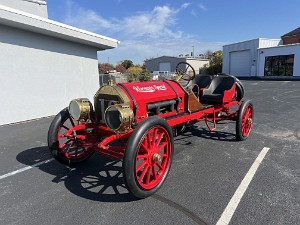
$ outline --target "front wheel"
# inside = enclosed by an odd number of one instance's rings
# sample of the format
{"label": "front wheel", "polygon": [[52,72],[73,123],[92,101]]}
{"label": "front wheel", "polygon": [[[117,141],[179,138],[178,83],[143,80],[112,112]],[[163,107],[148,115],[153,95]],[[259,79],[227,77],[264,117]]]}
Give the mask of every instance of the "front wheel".
{"label": "front wheel", "polygon": [[133,195],[138,198],[145,198],[153,194],[161,187],[169,172],[172,160],[174,147],[172,130],[165,120],[157,116],[153,116],[140,123],[131,135],[127,143],[126,151],[125,151],[123,163],[123,174],[126,186]]}
{"label": "front wheel", "polygon": [[72,128],[76,126],[75,124],[76,122],[71,117],[67,108],[66,108],[56,115],[51,124],[48,133],[48,145],[50,152],[55,159],[60,162],[66,165],[71,165],[79,163],[89,158],[94,152],[94,148],[81,141],[76,139],[73,135],[67,137],[65,134]]}
{"label": "front wheel", "polygon": [[237,119],[236,124],[236,136],[237,140],[242,141],[248,138],[249,135],[253,124],[253,118],[254,114],[253,105],[251,101],[249,100],[245,100],[241,105],[239,110]]}

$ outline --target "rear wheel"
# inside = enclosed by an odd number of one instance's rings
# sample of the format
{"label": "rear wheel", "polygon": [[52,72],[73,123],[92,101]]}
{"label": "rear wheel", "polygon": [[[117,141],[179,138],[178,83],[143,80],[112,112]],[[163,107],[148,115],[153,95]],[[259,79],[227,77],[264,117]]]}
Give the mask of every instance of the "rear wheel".
{"label": "rear wheel", "polygon": [[138,198],[145,198],[153,194],[161,187],[169,172],[172,160],[173,152],[173,135],[170,127],[164,119],[154,116],[147,119],[140,124],[138,126],[131,135],[127,143],[126,152],[125,150],[123,165],[123,170],[125,183],[129,191]]}
{"label": "rear wheel", "polygon": [[241,105],[238,113],[238,117],[236,123],[236,136],[237,140],[242,141],[248,138],[249,135],[253,124],[253,115],[254,117],[253,105],[251,101],[249,100],[245,100]]}
{"label": "rear wheel", "polygon": [[[65,134],[71,129],[69,128],[75,127],[75,121],[71,117],[69,113],[67,108],[66,108],[56,115],[51,124],[48,133],[48,145],[50,152],[56,160],[64,164],[69,165],[76,164],[81,162],[89,158],[94,152],[93,146],[87,144],[80,140],[76,140],[74,133],[68,137]],[[81,131],[76,131],[79,132]]]}

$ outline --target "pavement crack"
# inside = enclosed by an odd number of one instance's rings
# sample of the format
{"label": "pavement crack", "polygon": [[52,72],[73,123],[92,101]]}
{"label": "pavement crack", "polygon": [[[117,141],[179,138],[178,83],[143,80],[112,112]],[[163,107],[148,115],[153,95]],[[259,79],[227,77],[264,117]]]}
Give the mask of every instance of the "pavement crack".
{"label": "pavement crack", "polygon": [[166,204],[171,207],[183,213],[188,217],[198,224],[201,225],[207,225],[207,223],[205,222],[194,213],[188,209],[181,205],[175,202],[157,194],[155,194],[151,196],[153,198],[165,204]]}
{"label": "pavement crack", "polygon": [[300,139],[300,129],[299,128],[294,131],[294,135],[299,141]]}

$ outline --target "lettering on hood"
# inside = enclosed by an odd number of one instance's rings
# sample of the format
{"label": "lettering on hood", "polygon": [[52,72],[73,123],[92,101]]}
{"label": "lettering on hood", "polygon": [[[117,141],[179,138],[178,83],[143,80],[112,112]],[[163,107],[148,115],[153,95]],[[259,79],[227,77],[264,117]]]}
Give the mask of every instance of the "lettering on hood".
{"label": "lettering on hood", "polygon": [[142,87],[138,86],[133,86],[133,89],[137,91],[138,92],[151,92],[149,93],[157,91],[163,91],[167,90],[167,89],[164,84],[160,85],[151,85]]}

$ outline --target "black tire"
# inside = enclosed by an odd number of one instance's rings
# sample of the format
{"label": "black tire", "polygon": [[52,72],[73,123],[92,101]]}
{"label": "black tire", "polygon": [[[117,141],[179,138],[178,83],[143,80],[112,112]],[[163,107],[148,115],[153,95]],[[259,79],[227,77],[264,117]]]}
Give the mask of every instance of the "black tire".
{"label": "black tire", "polygon": [[251,101],[252,100],[245,100],[241,105],[239,109],[237,118],[236,123],[236,138],[238,141],[242,141],[248,138],[249,135],[251,131],[253,123],[254,113],[253,105]]}
{"label": "black tire", "polygon": [[72,165],[77,164],[84,161],[93,155],[94,151],[90,150],[87,154],[83,154],[82,158],[80,156],[76,158],[68,158],[64,153],[59,147],[58,133],[64,123],[69,119],[71,119],[70,114],[69,116],[68,108],[65,108],[60,112],[56,115],[51,124],[48,131],[48,147],[51,154],[56,160],[63,164],[71,166]]}
{"label": "black tire", "polygon": [[[124,181],[128,189],[135,197],[140,198],[145,198],[152,195],[157,192],[164,182],[169,172],[172,161],[173,155],[174,143],[173,136],[171,128],[165,120],[157,116],[153,116],[145,120],[139,124],[129,138],[127,144],[123,160],[123,173]],[[141,151],[147,151],[142,147],[142,143],[147,134],[151,132],[151,129],[155,130],[156,129],[164,131],[165,138],[161,139],[168,143],[167,148],[170,154],[160,162],[162,166],[165,159],[166,168],[160,172],[158,171],[157,175],[154,176],[152,170],[146,165],[143,169],[148,173],[152,172],[152,178],[156,183],[156,176],[158,176],[157,183],[153,188],[146,188],[142,187],[140,179],[141,179],[141,175],[138,179],[138,172],[142,172],[137,169],[138,165],[137,161],[139,152]],[[154,155],[151,155],[144,161],[151,160]],[[148,168],[150,172],[147,172]],[[166,151],[165,148],[164,146],[164,151]],[[155,169],[156,165],[153,166]]]}

